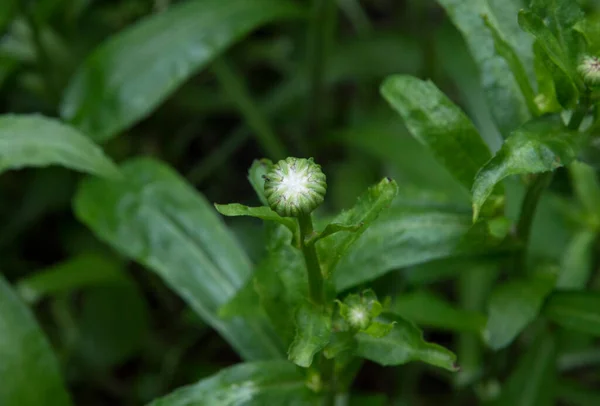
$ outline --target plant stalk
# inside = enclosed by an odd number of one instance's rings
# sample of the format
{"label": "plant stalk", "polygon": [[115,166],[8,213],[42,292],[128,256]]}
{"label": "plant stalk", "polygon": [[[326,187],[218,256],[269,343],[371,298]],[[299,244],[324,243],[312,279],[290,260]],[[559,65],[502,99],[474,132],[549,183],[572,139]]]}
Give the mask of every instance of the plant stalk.
{"label": "plant stalk", "polygon": [[317,255],[315,244],[306,244],[307,238],[313,234],[314,230],[311,215],[309,214],[301,214],[298,218],[300,233],[300,242],[301,248],[305,261],[307,270],[309,286],[309,293],[310,297],[316,304],[323,305],[324,301],[323,277]]}

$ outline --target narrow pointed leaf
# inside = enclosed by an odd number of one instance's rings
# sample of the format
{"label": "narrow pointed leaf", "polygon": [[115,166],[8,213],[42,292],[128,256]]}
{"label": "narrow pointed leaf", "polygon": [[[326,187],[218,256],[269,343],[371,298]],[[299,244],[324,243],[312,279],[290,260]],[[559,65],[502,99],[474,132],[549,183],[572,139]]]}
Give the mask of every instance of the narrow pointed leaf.
{"label": "narrow pointed leaf", "polygon": [[273,0],[258,0],[249,2],[245,0],[195,0],[172,5],[166,12],[154,14],[112,37],[98,47],[86,60],[70,83],[61,106],[61,115],[88,134],[96,141],[108,140],[149,114],[184,82],[230,46],[256,28],[272,21],[301,16],[300,9],[292,2]]}
{"label": "narrow pointed leaf", "polygon": [[318,242],[317,247],[323,273],[330,276],[340,260],[346,253],[350,247],[362,234],[379,215],[383,211],[388,208],[398,192],[398,187],[395,181],[385,178],[377,184],[369,188],[367,192],[359,198],[355,206],[348,210],[344,211],[333,219],[333,223],[349,226],[354,226],[358,224],[364,224],[357,231],[348,233],[337,233],[322,239]]}
{"label": "narrow pointed leaf", "polygon": [[329,342],[331,334],[331,317],[322,306],[318,306],[307,302],[299,307],[295,315],[296,325],[296,336],[290,347],[288,355],[290,360],[299,366],[307,368],[311,365],[315,354],[323,349]]}
{"label": "narrow pointed leaf", "polygon": [[577,155],[584,138],[582,134],[567,129],[559,116],[546,116],[541,118],[530,121],[511,134],[502,147],[490,161],[485,164],[477,174],[472,190],[474,218],[478,217],[481,208],[497,184],[503,179],[511,175],[524,174],[552,171],[559,167],[570,163]]}
{"label": "narrow pointed leaf", "polygon": [[549,319],[561,326],[569,330],[578,331],[596,336],[600,336],[600,293],[596,292],[556,292],[548,300],[544,309],[544,315]]}
{"label": "narrow pointed leaf", "polygon": [[493,349],[497,350],[505,347],[510,344],[525,327],[537,317],[542,307],[544,299],[551,291],[554,285],[554,276],[539,273],[527,279],[515,279],[498,286],[493,290],[488,307],[488,319],[485,334],[486,343]]}
{"label": "narrow pointed leaf", "polygon": [[274,221],[286,227],[294,234],[296,230],[296,222],[294,219],[287,217],[282,217],[268,207],[264,206],[256,207],[249,207],[236,203],[223,205],[219,204],[215,204],[215,207],[218,212],[225,216],[246,216],[255,217],[267,221]]}
{"label": "narrow pointed leaf", "polygon": [[259,160],[254,160],[248,172],[248,179],[256,194],[263,206],[269,206],[264,192],[264,184],[265,182],[263,176],[268,173],[273,164],[271,160],[265,159]]}
{"label": "narrow pointed leaf", "polygon": [[72,404],[65,389],[58,363],[48,342],[31,312],[0,274],[0,341],[0,404],[4,406],[67,406]]}
{"label": "narrow pointed leaf", "polygon": [[409,76],[394,75],[387,78],[381,88],[381,92],[390,105],[401,115],[407,127],[416,139],[430,149],[435,157],[465,188],[470,189],[478,169],[492,156],[475,127],[465,114],[453,103],[431,82],[422,80]]}
{"label": "narrow pointed leaf", "polygon": [[257,318],[250,320],[235,319],[223,320],[216,315],[219,308],[230,300],[251,276],[251,264],[242,249],[225,227],[210,204],[180,177],[164,164],[150,159],[138,159],[127,162],[122,168],[125,179],[119,183],[90,179],[83,182],[74,200],[74,208],[78,218],[93,230],[98,237],[123,254],[138,261],[157,273],[209,324],[214,328],[246,359],[252,360],[278,357],[282,355],[282,348],[270,325],[265,319]]}
{"label": "narrow pointed leaf", "polygon": [[152,402],[147,406],[184,406],[243,405],[247,406],[280,405],[311,406],[319,403],[319,396],[308,389],[303,376],[298,367],[286,361],[265,361],[259,362],[239,364],[223,370],[212,376],[202,380],[195,384],[180,388],[168,395]]}
{"label": "narrow pointed leaf", "polygon": [[383,337],[377,338],[361,332],[356,336],[358,344],[356,354],[384,366],[405,364],[412,361],[421,361],[453,372],[457,370],[456,357],[452,352],[441,346],[424,341],[421,331],[412,323],[398,316],[387,314],[381,317],[381,321],[388,323],[395,322],[391,332]]}
{"label": "narrow pointed leaf", "polygon": [[51,165],[58,165],[82,172],[110,178],[119,178],[119,170],[103,152],[83,134],[71,127],[56,120],[38,115],[1,115],[0,120],[0,172],[27,167],[45,167]]}

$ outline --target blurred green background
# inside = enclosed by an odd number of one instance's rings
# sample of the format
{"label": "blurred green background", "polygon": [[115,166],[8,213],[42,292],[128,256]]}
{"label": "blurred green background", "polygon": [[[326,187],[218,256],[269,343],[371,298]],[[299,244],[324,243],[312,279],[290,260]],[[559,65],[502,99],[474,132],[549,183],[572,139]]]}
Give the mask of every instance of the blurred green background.
{"label": "blurred green background", "polygon": [[[478,70],[460,33],[453,27],[442,8],[433,0],[339,0],[325,3],[324,19],[315,27],[300,19],[268,24],[241,39],[207,67],[190,78],[148,116],[102,146],[117,163],[131,156],[153,156],[171,165],[212,202],[259,204],[245,176],[253,160],[261,157],[312,156],[323,166],[330,187],[322,214],[350,207],[360,193],[383,176],[393,177],[404,190],[414,191],[415,196],[434,195],[444,202],[468,208],[469,198],[429,153],[408,134],[401,121],[380,96],[379,85],[388,74],[403,73],[430,79],[468,114],[494,152],[502,143],[482,90]],[[240,361],[225,341],[201,321],[158,276],[116,254],[73,217],[70,200],[82,175],[57,167],[6,172],[0,178],[0,270],[31,306],[59,357],[76,405],[138,405]],[[83,60],[106,39],[180,2],[165,0],[19,0],[14,11],[0,4],[0,108],[3,113],[39,113],[58,117],[63,92]],[[391,369],[367,363],[359,374],[355,386],[359,393],[382,395],[395,405],[478,405],[480,393],[494,393],[496,381],[485,381],[473,386],[454,386],[446,375],[417,363]],[[431,263],[401,269],[375,281],[379,291],[390,294],[432,281],[431,288],[454,301],[456,284],[438,275],[453,265]],[[551,201],[540,209],[550,212],[534,243],[541,256],[557,256],[568,240],[567,228],[555,222]],[[261,257],[263,247],[261,222],[238,218],[226,220],[254,261]],[[456,349],[453,334],[425,327],[426,339]],[[597,12],[600,1],[582,1],[587,12]],[[149,60],[160,59],[161,46],[149,47]],[[322,71],[311,71],[311,58],[322,58]],[[494,362],[511,363],[508,350]],[[50,269],[59,270],[49,279],[38,272]],[[564,173],[559,172],[555,188],[559,194]],[[320,79],[321,86],[313,86],[315,76]],[[585,369],[577,379],[587,379]],[[310,41],[315,34],[323,41]]]}

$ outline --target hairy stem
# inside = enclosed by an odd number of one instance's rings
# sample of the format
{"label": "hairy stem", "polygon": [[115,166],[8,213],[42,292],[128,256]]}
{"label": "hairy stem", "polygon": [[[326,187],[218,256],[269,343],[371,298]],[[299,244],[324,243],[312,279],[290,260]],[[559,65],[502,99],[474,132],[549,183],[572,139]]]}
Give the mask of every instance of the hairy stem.
{"label": "hairy stem", "polygon": [[317,304],[324,304],[323,278],[320,265],[318,259],[315,244],[306,244],[306,241],[314,232],[312,220],[310,214],[301,214],[298,218],[300,233],[300,243],[302,252],[305,260],[308,276],[310,298]]}

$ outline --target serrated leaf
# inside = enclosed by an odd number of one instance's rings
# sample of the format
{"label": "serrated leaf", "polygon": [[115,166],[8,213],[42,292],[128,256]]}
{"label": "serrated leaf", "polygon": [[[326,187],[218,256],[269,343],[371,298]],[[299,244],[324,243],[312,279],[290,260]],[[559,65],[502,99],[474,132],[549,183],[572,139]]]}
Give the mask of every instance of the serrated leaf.
{"label": "serrated leaf", "polygon": [[516,278],[494,288],[492,292],[488,306],[488,319],[484,336],[489,347],[495,350],[501,349],[509,345],[527,325],[537,317],[542,307],[545,298],[552,291],[555,281],[553,276],[544,273],[540,273],[527,278]]}
{"label": "serrated leaf", "polygon": [[0,404],[4,406],[38,406],[42,405],[65,406],[72,404],[66,391],[57,360],[52,352],[52,349],[31,312],[0,274],[0,331],[0,382]]}
{"label": "serrated leaf", "polygon": [[225,227],[209,203],[169,167],[153,159],[136,159],[123,164],[124,181],[117,182],[89,179],[84,181],[74,199],[74,209],[78,218],[93,230],[98,237],[126,256],[138,261],[157,273],[209,324],[214,328],[246,359],[254,360],[282,356],[281,344],[267,320],[260,318],[245,320],[238,318],[225,321],[216,316],[219,307],[228,302],[251,276],[251,264],[242,249]]}
{"label": "serrated leaf", "polygon": [[34,303],[48,295],[99,285],[116,285],[124,283],[126,279],[121,271],[122,265],[119,261],[101,255],[89,253],[78,256],[48,268],[36,272],[22,279],[17,283],[16,288],[23,299],[30,303]]}
{"label": "serrated leaf", "polygon": [[292,233],[296,233],[297,226],[296,221],[291,218],[282,217],[268,207],[264,206],[256,207],[250,207],[235,203],[222,205],[220,204],[214,204],[217,211],[224,216],[248,216],[258,218],[267,221],[274,221],[288,228]]}
{"label": "serrated leaf", "polygon": [[416,291],[414,292],[401,294],[394,298],[390,311],[394,312],[407,319],[419,325],[453,331],[481,333],[485,327],[486,319],[482,314],[457,308],[434,294],[426,291]]}
{"label": "serrated leaf", "polygon": [[195,384],[180,388],[168,395],[152,402],[147,406],[185,406],[242,405],[251,406],[274,405],[311,406],[319,403],[320,397],[308,389],[303,375],[296,366],[286,361],[265,361],[259,362],[239,364],[225,369],[210,377],[202,380]]}
{"label": "serrated leaf", "polygon": [[353,226],[360,224],[364,224],[357,231],[350,233],[338,233],[322,239],[316,244],[323,274],[327,277],[332,274],[336,266],[340,260],[354,243],[380,214],[383,211],[388,208],[398,192],[398,186],[394,181],[386,178],[370,188],[367,192],[360,197],[354,207],[348,210],[343,212],[334,218],[332,222],[344,225]]}
{"label": "serrated leaf", "polygon": [[354,225],[341,224],[339,223],[330,223],[326,225],[325,229],[321,232],[314,235],[308,238],[305,244],[313,244],[322,239],[331,235],[341,232],[345,232],[354,233],[359,231],[364,225],[362,222]]}
{"label": "serrated leaf", "polygon": [[381,93],[388,102],[402,117],[407,127],[418,141],[427,146],[436,158],[465,188],[470,189],[476,173],[491,155],[488,149],[473,124],[461,110],[453,103],[430,81],[423,81],[414,77],[395,75],[387,78],[381,86]]}
{"label": "serrated leaf", "polygon": [[544,315],[557,324],[569,330],[578,331],[596,336],[600,336],[600,293],[596,292],[555,292],[548,300],[544,308]]}
{"label": "serrated leaf", "polygon": [[379,319],[386,323],[395,323],[390,333],[383,337],[376,338],[364,333],[359,333],[356,337],[358,344],[356,354],[384,366],[405,364],[412,361],[421,361],[451,371],[457,371],[456,357],[453,353],[441,346],[424,341],[420,330],[412,323],[396,315],[386,314]]}
{"label": "serrated leaf", "polygon": [[535,173],[552,171],[561,166],[569,164],[577,155],[585,135],[567,129],[559,116],[545,116],[528,122],[510,135],[505,141],[502,147],[491,160],[486,163],[477,174],[472,188],[473,202],[473,216],[476,220],[483,205],[492,192],[495,186],[503,179],[511,175]]}
{"label": "serrated leaf", "polygon": [[564,252],[561,265],[561,270],[556,285],[557,289],[584,289],[593,271],[593,262],[595,246],[597,235],[595,231],[585,229],[577,232],[569,243]]}
{"label": "serrated leaf", "polygon": [[312,364],[314,355],[323,349],[329,342],[331,334],[331,315],[327,313],[326,309],[320,306],[305,301],[297,310],[295,315],[296,327],[296,334],[288,353],[289,360],[302,367],[307,368]]}
{"label": "serrated leaf", "polygon": [[537,339],[523,355],[520,359],[516,367],[503,386],[500,398],[493,404],[499,406],[551,406],[555,404],[556,364],[556,341],[551,333],[539,334]]}
{"label": "serrated leaf", "polygon": [[273,21],[302,16],[301,9],[291,2],[275,0],[258,0],[250,2],[243,0],[210,0],[200,1],[196,0],[173,5],[165,12],[153,14],[107,40],[90,55],[73,78],[66,91],[61,107],[61,115],[88,134],[94,141],[106,141],[149,114],[166,98],[190,77],[234,43],[258,27]]}
{"label": "serrated leaf", "polygon": [[[523,6],[522,0],[490,0],[486,1],[472,0],[438,0],[448,14],[452,22],[461,32],[479,69],[481,82],[489,107],[501,133],[505,137],[519,125],[527,120],[530,116],[525,100],[521,93],[510,69],[503,57],[496,52],[492,35],[485,25],[483,15],[487,16],[493,23],[500,34],[515,51],[526,69],[531,63],[532,58],[531,49],[531,39],[519,29],[514,17]],[[528,72],[529,77],[533,78],[533,72]]]}
{"label": "serrated leaf", "polygon": [[0,172],[27,167],[44,167],[52,165],[58,165],[82,172],[110,178],[119,178],[119,171],[109,158],[105,156],[101,149],[90,141],[85,135],[68,125],[64,124],[57,120],[37,115],[1,115],[0,120]]}

